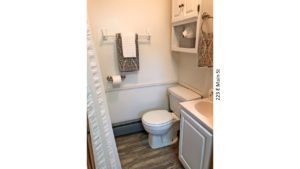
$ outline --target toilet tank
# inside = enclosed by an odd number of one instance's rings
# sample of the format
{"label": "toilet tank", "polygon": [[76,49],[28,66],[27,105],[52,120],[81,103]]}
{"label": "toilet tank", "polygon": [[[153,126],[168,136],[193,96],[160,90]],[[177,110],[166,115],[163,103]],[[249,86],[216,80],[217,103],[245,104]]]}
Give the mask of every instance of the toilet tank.
{"label": "toilet tank", "polygon": [[170,105],[170,109],[179,117],[180,117],[180,107],[179,103],[181,102],[193,100],[198,99],[200,99],[202,96],[196,93],[191,90],[181,86],[174,86],[176,87],[172,87],[168,88],[168,92]]}

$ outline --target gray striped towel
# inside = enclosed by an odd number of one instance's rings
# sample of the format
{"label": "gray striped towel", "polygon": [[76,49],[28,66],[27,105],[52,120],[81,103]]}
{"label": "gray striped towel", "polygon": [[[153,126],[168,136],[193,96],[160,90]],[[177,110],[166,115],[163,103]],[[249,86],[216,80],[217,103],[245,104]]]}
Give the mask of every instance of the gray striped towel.
{"label": "gray striped towel", "polygon": [[136,57],[129,58],[127,57],[125,58],[123,54],[122,40],[121,33],[117,33],[116,36],[116,43],[117,51],[119,66],[119,71],[122,72],[129,72],[138,71],[139,69],[139,58],[138,41],[138,36],[139,35],[135,34],[135,39],[136,53]]}

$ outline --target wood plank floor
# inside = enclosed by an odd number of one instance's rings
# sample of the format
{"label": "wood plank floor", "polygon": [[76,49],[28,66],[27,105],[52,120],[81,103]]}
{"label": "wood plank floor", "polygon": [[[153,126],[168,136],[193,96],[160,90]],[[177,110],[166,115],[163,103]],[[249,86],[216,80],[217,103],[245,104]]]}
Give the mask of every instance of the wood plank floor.
{"label": "wood plank floor", "polygon": [[170,146],[157,149],[151,149],[148,143],[148,134],[144,132],[133,134],[130,135],[116,137],[116,142],[119,155],[122,167],[122,169],[184,169],[180,162],[178,158],[178,143]]}

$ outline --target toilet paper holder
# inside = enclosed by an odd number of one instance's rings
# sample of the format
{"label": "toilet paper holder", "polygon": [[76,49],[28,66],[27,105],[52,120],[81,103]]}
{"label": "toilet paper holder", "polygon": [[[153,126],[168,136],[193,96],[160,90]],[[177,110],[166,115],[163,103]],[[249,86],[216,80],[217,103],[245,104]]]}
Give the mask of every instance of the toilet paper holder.
{"label": "toilet paper holder", "polygon": [[[107,81],[111,81],[112,82],[113,81],[112,76],[107,76]],[[121,75],[121,79],[123,80],[127,77],[125,75]]]}

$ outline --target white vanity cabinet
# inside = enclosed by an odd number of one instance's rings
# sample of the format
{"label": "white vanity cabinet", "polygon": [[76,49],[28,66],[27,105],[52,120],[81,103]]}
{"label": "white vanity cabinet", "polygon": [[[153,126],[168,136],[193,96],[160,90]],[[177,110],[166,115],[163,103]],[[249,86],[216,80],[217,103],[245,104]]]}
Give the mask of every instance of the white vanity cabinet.
{"label": "white vanity cabinet", "polygon": [[188,19],[193,17],[197,17],[200,9],[200,0],[172,0],[172,23],[183,20]]}
{"label": "white vanity cabinet", "polygon": [[210,162],[211,158],[212,148],[212,133],[210,132],[198,122],[189,115],[185,110],[181,109],[181,118],[180,131],[179,154],[179,158],[185,169],[209,169]]}

